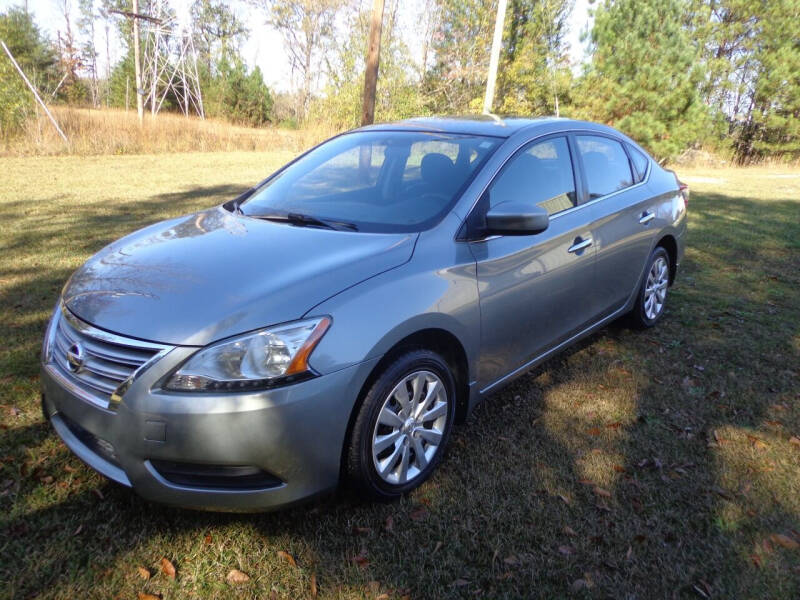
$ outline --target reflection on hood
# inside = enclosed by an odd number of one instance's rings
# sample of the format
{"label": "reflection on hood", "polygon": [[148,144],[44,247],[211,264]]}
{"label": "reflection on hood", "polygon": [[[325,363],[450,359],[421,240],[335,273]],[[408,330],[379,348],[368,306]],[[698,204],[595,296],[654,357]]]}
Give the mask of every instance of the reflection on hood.
{"label": "reflection on hood", "polygon": [[64,301],[73,313],[93,325],[128,336],[165,343],[199,345],[242,332],[298,318],[327,298],[376,274],[403,264],[411,257],[416,234],[366,234],[297,227],[233,215],[222,208],[217,208],[150,226],[104,248],[74,274],[65,288]]}

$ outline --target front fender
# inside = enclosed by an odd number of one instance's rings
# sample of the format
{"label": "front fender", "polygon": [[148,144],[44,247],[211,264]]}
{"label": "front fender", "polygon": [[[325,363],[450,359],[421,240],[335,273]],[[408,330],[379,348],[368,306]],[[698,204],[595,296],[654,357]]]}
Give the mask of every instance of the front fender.
{"label": "front fender", "polygon": [[480,336],[480,316],[475,261],[465,244],[456,242],[449,236],[424,235],[420,237],[411,260],[402,266],[374,277],[342,292],[311,309],[306,316],[330,315],[334,322],[310,357],[310,366],[321,374],[326,374],[360,362],[382,356],[404,338],[425,329],[441,329],[459,339],[467,358],[470,383],[476,370]]}

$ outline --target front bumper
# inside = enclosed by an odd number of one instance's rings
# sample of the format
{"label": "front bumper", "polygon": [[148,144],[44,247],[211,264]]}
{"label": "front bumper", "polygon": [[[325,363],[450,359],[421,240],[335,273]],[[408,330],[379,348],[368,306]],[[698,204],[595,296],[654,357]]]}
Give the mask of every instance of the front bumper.
{"label": "front bumper", "polygon": [[[157,502],[195,508],[242,511],[263,510],[291,504],[333,488],[338,484],[342,450],[352,409],[362,386],[378,358],[292,385],[260,392],[228,394],[167,393],[152,387],[195,349],[176,348],[138,375],[113,411],[86,400],[55,363],[43,363],[41,373],[44,412],[63,441],[83,461],[108,478],[133,489],[144,498]],[[167,463],[222,467],[254,466],[273,477],[268,486],[214,486],[177,483],[159,470],[158,465]]]}

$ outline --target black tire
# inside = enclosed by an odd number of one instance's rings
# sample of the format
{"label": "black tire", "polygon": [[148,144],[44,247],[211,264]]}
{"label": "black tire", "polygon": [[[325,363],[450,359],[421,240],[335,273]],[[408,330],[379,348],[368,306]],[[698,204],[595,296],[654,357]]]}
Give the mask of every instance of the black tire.
{"label": "black tire", "polygon": [[[665,311],[669,278],[671,267],[669,254],[663,247],[659,246],[654,249],[649,258],[645,272],[633,307],[628,316],[628,320],[631,326],[635,328],[642,329],[653,327],[662,318]],[[661,260],[665,261],[666,267],[666,271],[667,283],[664,289],[664,297],[659,309],[655,313],[655,317],[652,312],[648,315],[646,292],[650,275],[656,262]]]}
{"label": "black tire", "polygon": [[[384,501],[394,500],[418,487],[428,478],[441,461],[448,444],[455,417],[456,399],[456,389],[453,375],[447,362],[437,353],[428,350],[418,349],[401,354],[388,365],[370,385],[357,412],[351,432],[346,457],[346,475],[350,484],[369,499]],[[378,431],[378,418],[392,391],[409,376],[419,372],[428,372],[438,377],[446,393],[446,417],[440,441],[426,466],[419,470],[416,464],[412,467],[420,472],[404,483],[390,483],[379,474],[373,458],[373,437]],[[426,391],[433,384],[425,381]],[[413,446],[409,456],[414,456]],[[439,403],[441,413],[445,412]],[[399,444],[406,443],[404,438]],[[409,436],[409,443],[413,443]]]}

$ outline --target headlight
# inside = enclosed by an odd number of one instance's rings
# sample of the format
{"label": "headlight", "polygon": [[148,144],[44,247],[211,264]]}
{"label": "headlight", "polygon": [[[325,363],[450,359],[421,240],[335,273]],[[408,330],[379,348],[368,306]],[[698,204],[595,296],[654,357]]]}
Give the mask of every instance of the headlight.
{"label": "headlight", "polygon": [[212,345],[199,351],[170,376],[163,388],[176,391],[234,391],[269,387],[310,373],[308,362],[309,356],[331,323],[330,317],[321,317],[268,328]]}

